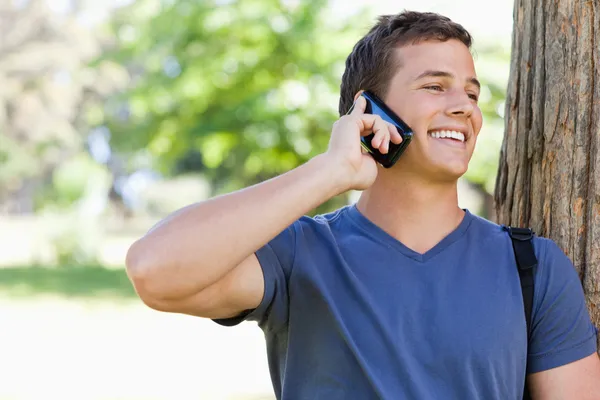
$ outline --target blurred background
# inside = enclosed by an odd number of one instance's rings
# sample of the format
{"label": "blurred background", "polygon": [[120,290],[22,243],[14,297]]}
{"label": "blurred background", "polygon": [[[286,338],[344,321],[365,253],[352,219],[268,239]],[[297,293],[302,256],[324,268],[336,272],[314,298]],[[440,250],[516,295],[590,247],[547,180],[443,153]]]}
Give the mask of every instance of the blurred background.
{"label": "blurred background", "polygon": [[[0,0],[0,400],[49,399],[144,399],[273,399],[262,333],[252,322],[228,329],[198,318],[160,313],[146,308],[136,297],[122,267],[128,246],[162,217],[187,204],[256,183],[295,167],[326,149],[330,129],[337,116],[339,86],[345,59],[355,42],[368,31],[378,14],[399,12],[405,9],[440,12],[463,24],[473,34],[476,68],[483,85],[480,103],[486,117],[469,173],[460,181],[460,204],[475,213],[490,218],[491,200],[503,131],[504,94],[508,79],[513,1],[482,2],[477,0],[429,1],[335,0]],[[356,192],[333,199],[314,212],[326,212],[355,200]]]}

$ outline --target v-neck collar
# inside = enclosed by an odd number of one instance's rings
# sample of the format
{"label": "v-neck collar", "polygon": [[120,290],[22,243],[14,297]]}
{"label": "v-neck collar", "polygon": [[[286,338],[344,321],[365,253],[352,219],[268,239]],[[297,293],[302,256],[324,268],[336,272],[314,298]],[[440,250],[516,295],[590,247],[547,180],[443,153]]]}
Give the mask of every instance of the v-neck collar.
{"label": "v-neck collar", "polygon": [[462,237],[469,227],[474,218],[468,209],[463,209],[465,212],[463,219],[456,229],[451,232],[432,248],[424,253],[419,253],[411,249],[385,231],[362,214],[358,209],[355,204],[348,206],[347,213],[351,220],[355,224],[369,235],[381,242],[397,250],[407,257],[419,262],[425,262],[438,254]]}

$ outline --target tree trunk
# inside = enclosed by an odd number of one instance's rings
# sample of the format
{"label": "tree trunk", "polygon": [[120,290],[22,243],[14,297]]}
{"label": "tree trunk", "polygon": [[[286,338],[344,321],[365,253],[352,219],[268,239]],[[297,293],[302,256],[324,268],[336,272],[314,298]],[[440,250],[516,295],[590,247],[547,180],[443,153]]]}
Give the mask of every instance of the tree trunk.
{"label": "tree trunk", "polygon": [[495,191],[496,222],[503,224],[533,228],[538,235],[553,239],[572,260],[582,280],[592,319],[596,325],[600,326],[600,151],[600,0],[515,0],[511,66],[506,104],[505,133]]}

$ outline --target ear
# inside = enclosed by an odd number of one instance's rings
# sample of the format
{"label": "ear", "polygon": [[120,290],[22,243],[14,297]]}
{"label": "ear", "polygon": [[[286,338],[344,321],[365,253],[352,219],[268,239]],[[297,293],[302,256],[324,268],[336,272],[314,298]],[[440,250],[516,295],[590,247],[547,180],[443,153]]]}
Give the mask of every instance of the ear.
{"label": "ear", "polygon": [[355,94],[354,101],[356,101],[360,95],[365,91],[361,89],[362,90],[360,90]]}

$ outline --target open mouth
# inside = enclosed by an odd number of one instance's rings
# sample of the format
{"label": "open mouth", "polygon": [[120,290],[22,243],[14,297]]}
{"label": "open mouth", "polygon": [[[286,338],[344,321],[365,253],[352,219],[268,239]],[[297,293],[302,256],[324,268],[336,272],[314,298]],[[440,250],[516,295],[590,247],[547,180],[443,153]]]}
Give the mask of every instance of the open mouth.
{"label": "open mouth", "polygon": [[446,130],[436,130],[428,132],[428,135],[436,139],[441,139],[450,140],[463,143],[465,142],[466,138],[464,133],[458,131]]}

